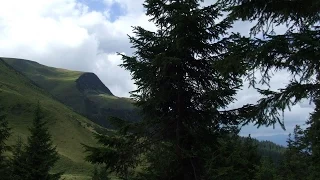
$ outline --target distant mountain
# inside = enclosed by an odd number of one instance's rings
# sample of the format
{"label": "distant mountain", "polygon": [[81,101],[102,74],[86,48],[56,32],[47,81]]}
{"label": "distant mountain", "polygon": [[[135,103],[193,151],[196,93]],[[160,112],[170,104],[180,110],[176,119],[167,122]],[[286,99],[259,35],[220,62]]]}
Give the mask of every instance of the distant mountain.
{"label": "distant mountain", "polygon": [[287,142],[286,142],[288,138],[288,135],[280,134],[276,134],[278,135],[266,136],[258,136],[254,138],[261,141],[270,141],[274,143],[282,146],[287,147]]}
{"label": "distant mountain", "polygon": [[108,117],[113,116],[131,121],[138,121],[138,116],[137,109],[132,103],[133,101],[128,98],[122,98],[114,96],[111,92],[94,73],[74,71],[46,66],[33,61],[20,59],[8,58],[3,58],[6,63],[29,78],[37,85],[52,94],[56,99],[72,108],[75,111],[87,117],[94,122],[105,127],[110,127],[108,121]]}
{"label": "distant mountain", "polygon": [[32,124],[33,115],[37,102],[39,101],[48,122],[49,131],[52,136],[54,145],[57,146],[57,150],[61,159],[55,167],[53,171],[59,171],[63,170],[69,177],[83,175],[91,175],[92,165],[84,160],[85,155],[81,143],[95,145],[96,141],[93,136],[93,132],[97,131],[101,132],[103,128],[99,126],[73,111],[68,107],[56,100],[52,98],[52,96],[18,71],[14,69],[3,60],[0,57],[0,114],[7,114],[7,119],[11,128],[12,135],[10,136],[8,144],[10,145],[14,144],[19,135],[25,142],[29,133],[28,129]]}
{"label": "distant mountain", "polygon": [[[283,156],[286,149],[284,146],[276,144],[276,143],[266,140],[259,140],[255,138],[252,138],[252,139],[254,143],[257,147],[258,152],[261,156],[265,156],[269,157],[277,164],[282,160],[284,156]],[[242,140],[245,140],[249,137],[244,137],[240,136]]]}

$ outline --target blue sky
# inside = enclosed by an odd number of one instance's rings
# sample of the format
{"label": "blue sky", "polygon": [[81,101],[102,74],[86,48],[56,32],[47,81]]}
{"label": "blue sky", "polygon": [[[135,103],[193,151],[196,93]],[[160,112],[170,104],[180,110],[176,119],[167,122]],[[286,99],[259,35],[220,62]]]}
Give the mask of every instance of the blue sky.
{"label": "blue sky", "polygon": [[118,2],[114,1],[112,2],[110,6],[107,6],[104,0],[78,0],[78,2],[82,3],[88,6],[90,11],[94,11],[103,12],[107,10],[110,16],[110,21],[113,22],[116,20],[121,16],[125,15],[126,13],[126,8]]}

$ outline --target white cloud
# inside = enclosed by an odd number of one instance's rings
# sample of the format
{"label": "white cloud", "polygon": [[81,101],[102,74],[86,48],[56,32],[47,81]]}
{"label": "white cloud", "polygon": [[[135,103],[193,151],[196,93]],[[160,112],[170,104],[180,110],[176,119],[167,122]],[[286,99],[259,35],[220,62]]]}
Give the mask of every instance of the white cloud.
{"label": "white cloud", "polygon": [[148,21],[147,17],[143,14],[141,3],[130,1],[110,1],[109,3],[117,2],[123,5],[127,10],[127,14],[111,22],[105,12],[90,11],[90,8],[85,5],[74,0],[31,0],[27,1],[15,0],[6,1],[0,0],[0,56],[23,58],[37,61],[46,65],[66,68],[75,70],[88,71],[97,73],[101,79],[111,90],[115,94],[119,96],[128,96],[128,92],[133,90],[134,86],[132,81],[128,72],[118,66],[122,61],[114,54],[117,52],[124,52],[128,54],[132,53],[127,35],[132,33],[132,26],[140,25],[147,28],[154,28],[153,24]]}
{"label": "white cloud", "polygon": [[[23,58],[37,61],[46,65],[96,73],[100,78],[113,93],[118,96],[129,96],[128,92],[135,89],[133,82],[129,73],[118,66],[122,62],[115,52],[123,52],[130,55],[133,51],[128,39],[127,34],[132,35],[132,26],[142,26],[147,29],[152,30],[156,29],[154,25],[149,21],[145,14],[142,6],[143,0],[103,0],[106,6],[103,12],[92,11],[89,7],[79,1],[73,0],[30,0],[26,1],[18,0],[0,0],[0,56]],[[254,103],[258,97],[253,89],[240,91],[237,102],[232,106],[238,106],[242,104],[250,102]],[[307,106],[308,111],[304,108],[297,107],[294,113],[289,113],[287,121],[298,121],[302,123],[311,106]],[[112,3],[118,3],[126,13],[120,16],[115,20],[111,22],[110,18]],[[251,24],[247,22],[243,23],[237,22],[234,26],[233,31],[248,35]],[[272,83],[274,89],[284,85],[283,84],[286,80],[283,73],[278,73]],[[206,0],[207,4],[214,1]]]}

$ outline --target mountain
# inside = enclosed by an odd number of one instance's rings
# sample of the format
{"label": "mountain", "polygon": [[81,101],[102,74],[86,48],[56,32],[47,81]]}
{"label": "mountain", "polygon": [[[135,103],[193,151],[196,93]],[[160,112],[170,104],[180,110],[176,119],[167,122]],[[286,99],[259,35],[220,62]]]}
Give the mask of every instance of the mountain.
{"label": "mountain", "polygon": [[[67,70],[45,66],[35,62],[26,60],[7,58],[0,58],[0,113],[4,112],[7,116],[9,123],[12,128],[12,135],[9,140],[9,145],[13,145],[19,135],[25,141],[29,133],[27,128],[31,126],[34,110],[37,103],[39,101],[46,115],[46,119],[48,122],[49,130],[52,135],[54,144],[57,148],[59,154],[61,158],[53,171],[65,171],[64,177],[68,179],[88,179],[92,169],[92,165],[84,161],[85,156],[81,143],[94,146],[96,141],[93,137],[93,132],[106,132],[107,130],[75,112],[79,111],[89,116],[100,115],[100,116],[113,114],[118,116],[125,115],[124,117],[132,115],[137,116],[135,107],[131,104],[131,100],[127,98],[121,98],[114,96],[111,92],[100,80],[95,74],[91,73]],[[284,148],[277,146],[270,142],[259,142],[257,140],[259,152],[263,155],[271,156],[275,160],[281,159],[281,155]],[[99,123],[107,126],[106,119],[95,119],[104,121]]]}
{"label": "mountain", "polygon": [[[266,140],[259,140],[256,138],[252,138],[253,142],[257,147],[258,152],[261,156],[265,156],[269,157],[277,164],[283,159],[283,155],[286,149],[284,146],[276,144],[276,143]],[[240,136],[241,140],[245,140],[249,137],[246,137]]]}
{"label": "mountain", "polygon": [[14,144],[19,135],[25,142],[29,134],[28,127],[32,126],[33,112],[39,100],[39,102],[46,116],[48,123],[49,131],[52,135],[54,146],[56,144],[60,159],[54,170],[54,171],[58,171],[62,170],[66,171],[66,176],[70,177],[90,174],[92,169],[92,165],[84,161],[85,156],[81,143],[92,145],[95,145],[95,140],[93,137],[93,132],[104,130],[102,128],[91,121],[73,111],[68,107],[54,99],[52,97],[49,93],[42,89],[18,71],[14,69],[3,60],[0,58],[0,114],[6,114],[9,124],[12,129],[12,134],[7,142],[10,145]]}
{"label": "mountain", "polygon": [[264,136],[260,136],[254,137],[258,140],[263,141],[270,141],[274,143],[285,147],[287,146],[287,142],[286,142],[288,138],[288,135],[282,134],[276,134],[278,135]]}
{"label": "mountain", "polygon": [[131,121],[138,121],[138,115],[137,110],[129,98],[122,98],[114,96],[111,92],[94,73],[86,72],[74,71],[46,66],[33,61],[20,59],[8,58],[3,58],[6,63],[7,63],[15,69],[23,74],[34,82],[38,86],[49,92],[56,99],[70,107],[78,113],[85,116],[89,119],[98,124],[105,127],[110,127],[108,121],[108,117],[113,116]]}

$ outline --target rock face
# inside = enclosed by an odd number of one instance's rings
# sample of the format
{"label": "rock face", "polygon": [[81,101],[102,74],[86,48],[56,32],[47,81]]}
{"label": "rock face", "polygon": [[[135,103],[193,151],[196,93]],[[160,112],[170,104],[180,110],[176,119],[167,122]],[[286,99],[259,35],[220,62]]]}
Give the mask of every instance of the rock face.
{"label": "rock face", "polygon": [[111,95],[113,95],[110,90],[106,87],[98,77],[98,76],[93,73],[83,73],[76,81],[76,85],[79,91],[83,93],[97,93],[97,94],[101,93],[105,93]]}

